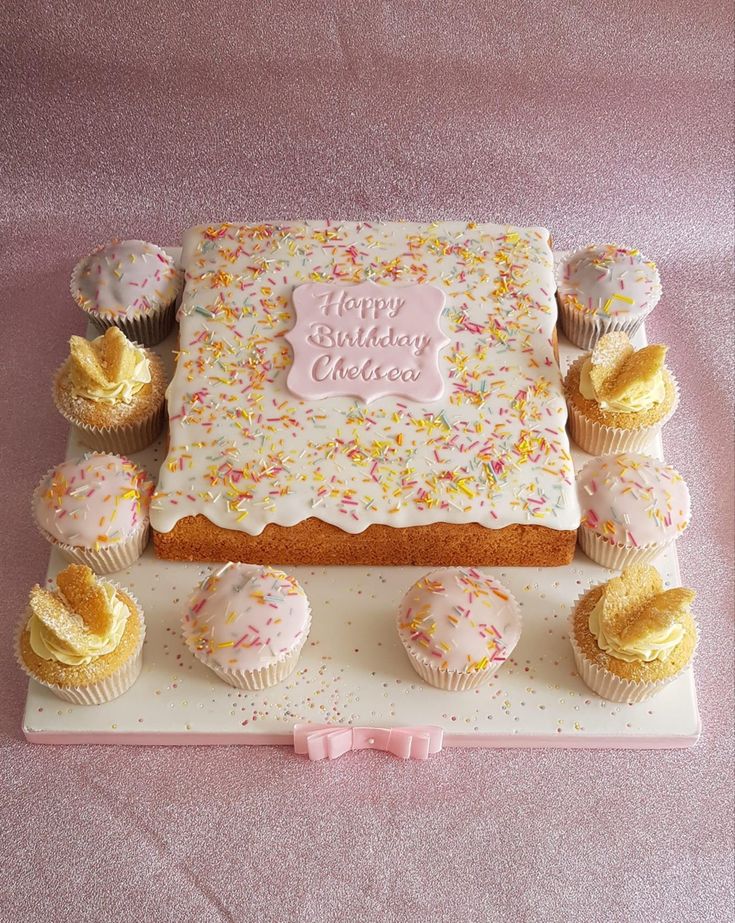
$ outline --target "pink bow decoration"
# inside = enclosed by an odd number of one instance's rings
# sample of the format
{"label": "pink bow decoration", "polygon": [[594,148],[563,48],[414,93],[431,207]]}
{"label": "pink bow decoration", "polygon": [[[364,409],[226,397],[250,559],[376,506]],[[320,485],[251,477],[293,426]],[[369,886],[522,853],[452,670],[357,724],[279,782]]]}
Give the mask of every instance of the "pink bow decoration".
{"label": "pink bow decoration", "polygon": [[352,750],[373,749],[388,752],[402,759],[426,760],[430,754],[442,751],[443,729],[437,726],[429,725],[388,729],[382,728],[297,724],[294,728],[294,749],[297,754],[305,754],[312,760],[335,759]]}

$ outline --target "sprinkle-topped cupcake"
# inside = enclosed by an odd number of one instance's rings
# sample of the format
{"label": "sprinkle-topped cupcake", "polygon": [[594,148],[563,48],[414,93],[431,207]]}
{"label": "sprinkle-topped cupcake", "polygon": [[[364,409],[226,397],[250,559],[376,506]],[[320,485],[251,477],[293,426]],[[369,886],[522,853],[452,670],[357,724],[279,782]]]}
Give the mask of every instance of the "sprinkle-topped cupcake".
{"label": "sprinkle-topped cupcake", "polygon": [[635,351],[626,333],[614,332],[602,336],[591,353],[581,357],[572,364],[565,377],[564,388],[568,406],[570,435],[581,448],[593,455],[608,454],[612,452],[635,451],[644,448],[672,416],[678,403],[678,388],[675,378],[664,363],[668,346],[651,345]]}
{"label": "sprinkle-topped cupcake", "polygon": [[683,532],[690,522],[690,495],[685,481],[675,469],[650,456],[634,453],[623,453],[595,458],[586,464],[578,475],[578,493],[582,515],[579,537],[581,547],[591,559],[608,568],[620,570],[633,564],[648,563]]}
{"label": "sprinkle-topped cupcake", "polygon": [[101,331],[110,326],[117,326],[132,340],[147,346],[155,345],[167,335],[173,324],[176,299],[182,290],[183,278],[173,259],[159,246],[140,240],[113,241],[99,247],[77,264],[71,277],[71,292],[76,302]]}
{"label": "sprinkle-topped cupcake", "polygon": [[686,588],[664,589],[660,574],[651,565],[637,565],[627,569],[619,576],[586,592],[577,602],[571,615],[570,636],[577,668],[584,682],[601,697],[618,702],[638,702],[650,697],[678,676],[692,660],[698,640],[698,630],[690,608],[696,593]]}
{"label": "sprinkle-topped cupcake", "polygon": [[88,565],[100,575],[125,568],[138,558],[147,544],[149,529],[149,508],[153,485],[144,471],[126,458],[111,454],[91,453],[78,459],[64,462],[44,475],[33,495],[33,513],[42,535],[69,560]]}
{"label": "sprinkle-topped cupcake", "polygon": [[94,450],[127,453],[139,451],[154,441],[163,428],[166,381],[162,361],[154,352],[131,343],[117,327],[109,327],[103,335],[91,341],[74,335],[70,340],[70,355],[57,372],[54,381],[54,400],[59,411],[74,427],[81,441]]}
{"label": "sprinkle-topped cupcake", "polygon": [[571,342],[584,349],[591,349],[602,335],[614,331],[622,331],[632,337],[661,298],[661,284],[656,264],[646,258],[636,249],[609,244],[588,246],[565,255],[556,269],[561,326]]}
{"label": "sprinkle-topped cupcake", "polygon": [[400,639],[416,672],[427,682],[439,688],[450,690],[470,689],[484,684],[509,656],[518,642],[521,631],[521,620],[519,608],[511,593],[490,575],[471,568],[449,568],[436,570],[424,576],[408,590],[399,608],[397,622]]}
{"label": "sprinkle-topped cupcake", "polygon": [[192,599],[182,623],[184,640],[194,655],[226,683],[242,689],[257,690],[272,686],[282,681],[294,670],[310,629],[310,608],[306,594],[295,578],[273,568],[242,564],[229,563],[205,579]]}
{"label": "sprinkle-topped cupcake", "polygon": [[79,704],[102,704],[124,693],[135,681],[140,673],[145,626],[140,606],[130,593],[106,581],[99,580],[87,566],[73,564],[58,573],[55,591],[35,586],[31,592],[27,611],[21,623],[16,641],[16,654],[19,664],[27,674],[63,699]]}

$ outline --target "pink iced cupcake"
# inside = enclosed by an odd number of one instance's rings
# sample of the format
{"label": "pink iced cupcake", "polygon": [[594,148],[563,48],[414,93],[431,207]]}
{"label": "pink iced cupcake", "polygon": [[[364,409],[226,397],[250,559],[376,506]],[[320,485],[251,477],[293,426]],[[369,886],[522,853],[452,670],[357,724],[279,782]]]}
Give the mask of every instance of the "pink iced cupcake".
{"label": "pink iced cupcake", "polygon": [[414,669],[426,682],[441,689],[457,691],[474,688],[485,684],[511,654],[520,638],[522,623],[519,607],[511,593],[490,575],[471,568],[446,567],[436,570],[424,576],[408,590],[399,607],[397,622],[399,636]]}
{"label": "pink iced cupcake", "polygon": [[112,454],[90,453],[78,459],[66,461],[46,473],[34,492],[32,503],[34,518],[42,535],[70,561],[88,566],[98,574],[106,574],[123,569],[139,558],[147,544],[149,532],[149,508],[153,485],[145,472],[126,458]]}
{"label": "pink iced cupcake", "polygon": [[229,563],[205,579],[191,600],[182,624],[185,643],[196,657],[226,683],[241,689],[260,690],[277,684],[289,676],[295,668],[310,628],[310,608],[306,594],[295,578],[273,568],[242,564]]}
{"label": "pink iced cupcake", "polygon": [[621,330],[632,337],[661,298],[661,283],[655,263],[645,258],[638,249],[612,244],[594,244],[563,255],[556,268],[556,276],[561,326],[572,343],[586,350],[592,349],[603,334]]}
{"label": "pink iced cupcake", "polygon": [[155,245],[141,240],[115,240],[97,248],[77,264],[72,274],[70,286],[72,295],[77,304],[103,333],[109,326],[116,326],[132,341],[147,347],[155,345],[165,338],[173,326],[176,301],[183,287],[183,275],[167,252]]}
{"label": "pink iced cupcake", "polygon": [[581,547],[591,559],[609,569],[621,570],[635,564],[648,564],[684,531],[690,520],[690,495],[685,481],[675,469],[652,457],[636,453],[621,453],[602,456],[587,463],[578,474],[577,485],[582,517],[578,535]]}

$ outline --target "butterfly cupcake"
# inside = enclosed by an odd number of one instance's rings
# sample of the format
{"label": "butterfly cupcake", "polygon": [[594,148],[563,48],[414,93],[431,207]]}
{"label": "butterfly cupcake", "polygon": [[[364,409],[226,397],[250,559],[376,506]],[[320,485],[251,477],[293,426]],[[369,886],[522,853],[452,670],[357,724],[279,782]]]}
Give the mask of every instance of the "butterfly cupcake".
{"label": "butterfly cupcake", "polygon": [[579,358],[570,366],[563,383],[568,407],[570,435],[580,448],[593,455],[644,450],[674,414],[679,400],[679,391],[675,377],[665,364],[667,346],[655,344],[635,351],[626,333],[614,332],[603,336],[591,352]]}
{"label": "butterfly cupcake", "polygon": [[690,609],[696,593],[688,588],[664,589],[660,573],[651,565],[636,565],[627,569],[619,576],[584,593],[577,601],[570,617],[570,638],[577,670],[587,686],[602,697],[615,702],[640,702],[654,695],[680,675],[693,660],[698,640],[698,627]]}

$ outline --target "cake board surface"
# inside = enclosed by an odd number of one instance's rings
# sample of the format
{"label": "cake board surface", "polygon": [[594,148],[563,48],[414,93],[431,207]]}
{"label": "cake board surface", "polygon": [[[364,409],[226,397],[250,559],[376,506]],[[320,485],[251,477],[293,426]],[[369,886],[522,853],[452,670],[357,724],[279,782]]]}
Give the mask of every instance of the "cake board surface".
{"label": "cake board surface", "polygon": [[[611,575],[578,550],[572,565],[555,568],[488,568],[519,600],[524,620],[523,636],[509,660],[485,687],[462,693],[449,693],[426,686],[412,670],[395,631],[395,612],[404,592],[427,568],[414,567],[289,567],[307,591],[313,610],[312,630],[296,670],[284,683],[256,694],[233,689],[216,679],[185,647],[178,629],[189,595],[213,565],[158,560],[150,545],[140,560],[112,578],[130,589],[143,605],[147,626],[143,672],[130,691],[115,701],[96,707],[74,706],[60,700],[33,680],[29,684],[23,728],[28,741],[45,744],[186,745],[293,745],[295,724],[396,728],[430,724],[444,729],[444,747],[560,747],[649,748],[687,747],[696,743],[701,729],[692,667],[655,697],[637,705],[620,705],[598,698],[577,676],[568,639],[567,618],[575,599],[589,586],[603,582]],[[680,584],[676,550],[671,547],[656,562],[668,587]],[[165,453],[162,440],[133,457],[154,475]],[[580,352],[560,336],[561,365],[564,370]],[[171,368],[175,333],[157,349]],[[52,550],[47,577],[52,579],[65,562]],[[66,457],[74,457],[84,450],[71,436]],[[589,457],[574,448],[576,469]],[[652,454],[661,455],[660,439],[650,446]],[[640,331],[637,346],[646,342]]]}
{"label": "cake board surface", "polygon": [[[485,687],[464,693],[449,693],[426,686],[413,672],[395,632],[394,613],[404,592],[426,569],[418,568],[291,568],[310,598],[314,615],[311,633],[294,674],[280,685],[258,693],[241,692],[222,683],[191,655],[181,639],[179,624],[188,596],[211,566],[159,561],[149,547],[140,561],[115,578],[134,592],[144,608],[148,625],[143,672],[128,694],[99,707],[74,706],[61,701],[35,682],[30,682],[24,726],[27,739],[39,743],[175,744],[292,744],[294,725],[301,723],[378,727],[400,727],[431,724],[444,728],[444,746],[683,747],[697,742],[699,722],[691,668],[652,700],[632,706],[607,702],[590,691],[576,674],[566,627],[570,604],[588,584],[602,582],[609,574],[578,552],[573,565],[562,568],[509,568],[490,571],[509,587],[521,604],[524,621],[522,638],[509,660]],[[670,552],[658,561],[668,584],[677,582],[676,560]],[[64,564],[54,551],[48,572],[52,574]]]}

